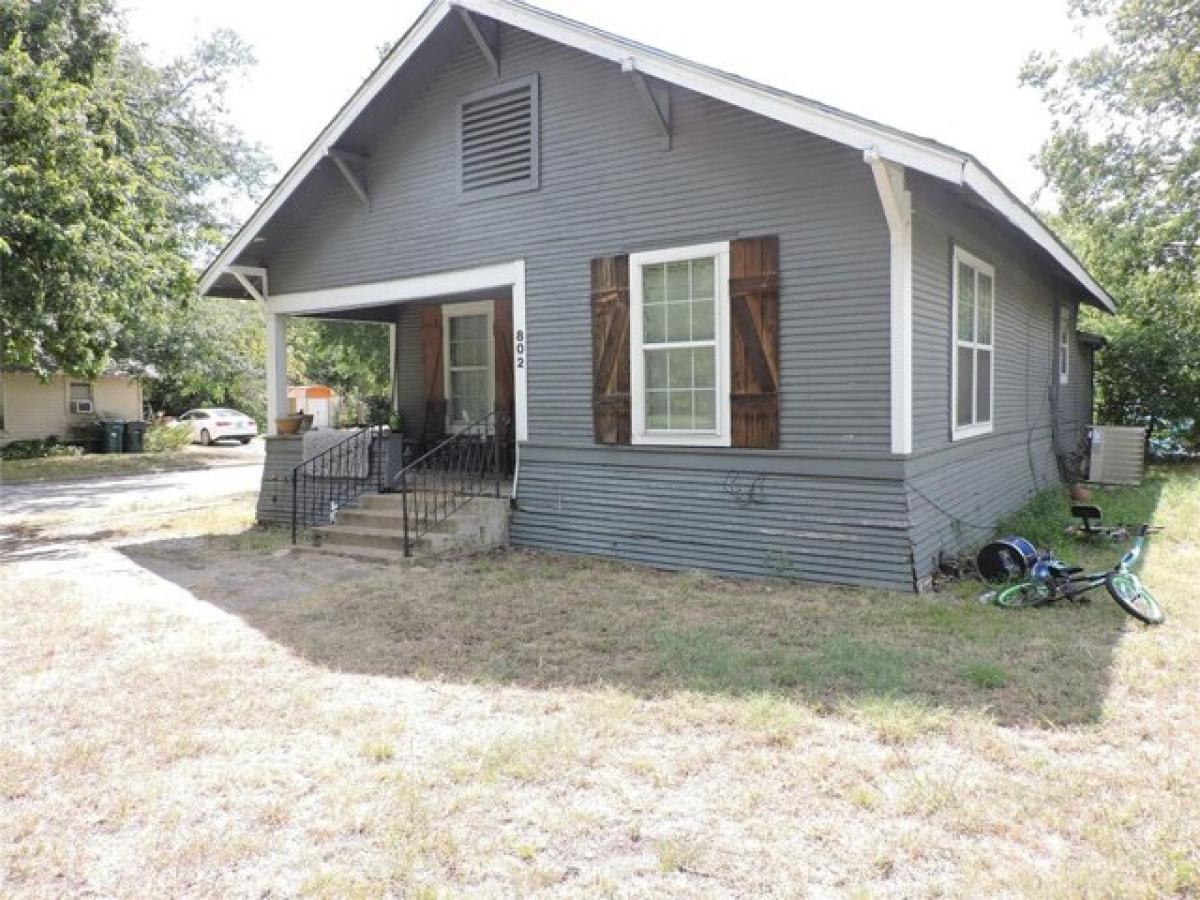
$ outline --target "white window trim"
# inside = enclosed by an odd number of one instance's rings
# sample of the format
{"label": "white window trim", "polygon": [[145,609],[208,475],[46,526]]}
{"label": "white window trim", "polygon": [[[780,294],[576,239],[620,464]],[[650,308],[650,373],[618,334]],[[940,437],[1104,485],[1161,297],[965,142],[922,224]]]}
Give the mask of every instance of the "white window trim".
{"label": "white window trim", "polygon": [[[449,319],[458,317],[486,315],[488,320],[487,333],[488,359],[487,408],[491,411],[495,406],[495,350],[494,327],[494,304],[491,300],[465,303],[450,303],[442,305],[442,318],[443,346],[442,350],[444,394],[447,402],[447,418],[449,418],[451,396],[450,359],[449,347],[450,337]],[[457,433],[471,423],[454,423],[447,421],[444,425],[448,433]]]}
{"label": "white window trim", "polygon": [[89,414],[81,413],[73,413],[71,410],[71,401],[72,403],[71,391],[72,386],[76,384],[87,384],[90,395],[90,401],[93,406],[93,410],[98,410],[98,405],[96,399],[96,381],[85,381],[82,379],[63,376],[64,394],[64,403],[67,414],[69,418],[78,418],[82,417],[89,418]]}
{"label": "white window trim", "polygon": [[[951,329],[951,401],[949,411],[953,441],[991,433],[994,429],[996,415],[995,400],[995,377],[996,343],[995,316],[998,294],[994,267],[959,247],[955,245],[952,264]],[[969,346],[976,350],[982,348],[990,350],[989,408],[990,412],[989,420],[961,427],[957,425],[958,391],[959,387],[958,370],[958,351],[960,346]],[[986,345],[960,341],[958,326],[959,293],[958,274],[960,261],[992,279],[992,294],[990,330],[991,342]]]}
{"label": "white window trim", "polygon": [[[636,445],[700,446],[731,447],[729,268],[729,242],[725,241],[630,254],[630,377],[632,424],[632,443]],[[646,428],[645,390],[645,359],[643,349],[643,285],[642,270],[643,266],[707,257],[715,257],[716,285],[715,307],[716,311],[715,336],[716,430],[704,432],[652,431]]]}
{"label": "white window trim", "polygon": [[1061,304],[1059,314],[1058,361],[1058,381],[1060,385],[1068,385],[1070,380],[1070,308]]}

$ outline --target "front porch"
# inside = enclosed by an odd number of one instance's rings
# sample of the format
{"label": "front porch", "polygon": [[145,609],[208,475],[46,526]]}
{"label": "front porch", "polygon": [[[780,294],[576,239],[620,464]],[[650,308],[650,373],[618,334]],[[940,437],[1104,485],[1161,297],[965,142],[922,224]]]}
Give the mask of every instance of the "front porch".
{"label": "front porch", "polygon": [[[445,523],[479,498],[507,501],[515,496],[518,447],[526,432],[524,306],[524,264],[516,264],[300,294],[269,296],[265,271],[232,271],[245,289],[259,296],[266,312],[268,337],[268,419],[267,454],[257,512],[259,521],[311,528],[314,541],[408,554],[421,543],[441,547],[454,542],[430,537],[436,530],[457,535],[468,531]],[[392,425],[292,436],[278,434],[277,421],[287,413],[288,324],[293,317],[376,323],[390,330],[389,376]],[[354,519],[369,496],[383,497],[401,494],[399,517],[373,517],[373,529]],[[507,539],[507,512],[503,528],[487,528],[487,543]],[[350,511],[350,522],[338,521],[342,510]]]}
{"label": "front porch", "polygon": [[275,420],[287,414],[288,323],[293,317],[378,323],[391,330],[390,379],[391,409],[402,417],[404,437],[416,447],[427,450],[493,410],[511,424],[512,460],[516,459],[516,445],[527,438],[525,304],[525,264],[519,260],[511,263],[376,283],[273,296],[269,295],[265,270],[230,270],[244,289],[262,301],[267,321],[268,434],[276,435]]}

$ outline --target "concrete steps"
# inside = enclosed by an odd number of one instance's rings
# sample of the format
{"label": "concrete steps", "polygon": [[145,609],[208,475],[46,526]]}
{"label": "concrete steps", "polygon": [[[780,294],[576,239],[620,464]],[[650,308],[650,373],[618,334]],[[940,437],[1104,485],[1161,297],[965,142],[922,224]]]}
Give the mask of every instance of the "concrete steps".
{"label": "concrete steps", "polygon": [[[309,550],[387,565],[404,560],[404,498],[398,494],[365,494],[354,505],[339,510],[336,523],[311,529],[315,542]],[[473,498],[418,538],[419,511],[425,498],[415,493],[408,496],[408,520],[412,557],[461,552],[477,552],[507,545],[510,505],[507,498]]]}

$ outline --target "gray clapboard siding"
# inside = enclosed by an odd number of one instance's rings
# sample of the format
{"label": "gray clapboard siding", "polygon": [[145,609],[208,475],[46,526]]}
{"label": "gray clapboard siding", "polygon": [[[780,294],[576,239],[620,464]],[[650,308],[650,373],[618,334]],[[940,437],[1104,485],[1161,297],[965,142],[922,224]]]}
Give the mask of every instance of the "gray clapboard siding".
{"label": "gray clapboard siding", "polygon": [[[1054,486],[1060,480],[1051,436],[1055,426],[1062,432],[1076,425],[1081,401],[1065,395],[1059,405],[1056,362],[1055,302],[1061,288],[1039,259],[992,215],[957,200],[949,190],[926,179],[916,179],[914,236],[914,458],[907,464],[914,556],[918,579],[929,576],[939,552],[953,553],[973,547],[988,537],[997,520],[1016,511],[1038,491]],[[994,428],[991,434],[951,442],[950,377],[951,260],[955,242],[995,267],[995,367]]]}
{"label": "gray clapboard siding", "polygon": [[1061,452],[1073,452],[1081,450],[1085,440],[1085,426],[1091,423],[1091,370],[1092,362],[1090,348],[1077,339],[1079,307],[1068,298],[1065,305],[1071,327],[1068,344],[1069,360],[1068,384],[1063,385],[1058,383],[1056,370],[1055,382],[1057,391],[1056,402],[1058,428],[1056,434],[1056,443]]}
{"label": "gray clapboard siding", "polygon": [[421,338],[421,308],[414,305],[405,305],[398,308],[396,323],[396,377],[398,384],[398,400],[406,434],[414,437],[423,434],[425,411],[425,406]]}
{"label": "gray clapboard siding", "polygon": [[[914,455],[904,460],[890,455],[889,358],[889,237],[876,190],[861,153],[687,91],[671,88],[673,148],[665,151],[630,79],[610,63],[509,28],[500,28],[503,82],[536,73],[540,87],[540,189],[468,203],[458,193],[457,112],[461,97],[497,82],[454,16],[442,25],[408,70],[379,96],[342,142],[365,153],[371,208],[364,208],[331,166],[320,166],[268,226],[263,243],[240,262],[269,264],[275,294],[357,284],[525,259],[530,440],[523,448],[512,540],[518,545],[614,556],[675,569],[703,568],[736,575],[793,574],[816,582],[856,582],[908,590],[931,573],[936,555],[978,543],[992,522],[1056,479],[1052,419],[1060,431],[1075,427],[1084,407],[1082,358],[1073,361],[1070,390],[1054,391],[1054,308],[1062,289],[1032,245],[960,192],[910,172],[914,203]],[[761,234],[779,234],[781,254],[781,448],[778,452],[598,447],[592,439],[589,261],[596,256]],[[950,442],[950,258],[955,240],[996,267],[995,433],[955,443]],[[418,434],[424,413],[418,308],[397,310],[399,400],[409,429]]]}
{"label": "gray clapboard siding", "polygon": [[849,581],[911,591],[912,585],[905,503],[901,483],[887,480],[823,478],[777,474],[764,475],[753,492],[754,472],[738,472],[740,480],[732,482],[725,467],[708,471],[621,467],[541,461],[535,452],[523,455],[519,507],[513,518],[510,535],[514,544],[621,558],[673,569],[705,569],[732,575],[795,575],[811,581],[841,583]]}
{"label": "gray clapboard siding", "polygon": [[[321,167],[270,230],[272,289],[276,294],[403,277],[522,258],[526,259],[530,438],[567,446],[591,446],[589,260],[595,256],[753,234],[781,235],[782,447],[821,453],[888,451],[888,235],[870,173],[860,153],[686,91],[672,90],[673,150],[664,150],[629,77],[613,64],[505,27],[501,32],[504,81],[537,72],[541,88],[541,189],[469,204],[460,201],[456,186],[457,106],[460,96],[495,82],[473,45],[463,44],[427,88],[397,95],[399,104],[369,111],[377,119],[366,173],[373,205],[365,210],[332,169]],[[827,403],[828,391],[838,389],[839,403]]]}

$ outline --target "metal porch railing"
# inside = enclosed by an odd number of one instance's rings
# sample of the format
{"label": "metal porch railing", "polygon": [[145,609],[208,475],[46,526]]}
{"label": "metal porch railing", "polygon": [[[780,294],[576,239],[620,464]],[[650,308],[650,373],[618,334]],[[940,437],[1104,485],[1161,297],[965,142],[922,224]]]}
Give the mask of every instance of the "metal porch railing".
{"label": "metal porch railing", "polygon": [[402,494],[404,554],[411,557],[413,543],[474,498],[490,495],[499,498],[506,468],[504,430],[508,421],[507,414],[492,411],[446,439],[401,469],[391,481],[389,488]]}
{"label": "metal porch railing", "polygon": [[346,438],[296,466],[291,472],[292,508],[291,537],[293,545],[297,542],[299,525],[328,524],[335,519],[337,510],[362,494],[372,490],[382,492],[386,486],[386,452],[384,426],[376,425],[357,430]]}

